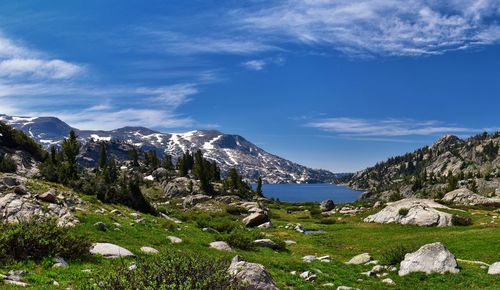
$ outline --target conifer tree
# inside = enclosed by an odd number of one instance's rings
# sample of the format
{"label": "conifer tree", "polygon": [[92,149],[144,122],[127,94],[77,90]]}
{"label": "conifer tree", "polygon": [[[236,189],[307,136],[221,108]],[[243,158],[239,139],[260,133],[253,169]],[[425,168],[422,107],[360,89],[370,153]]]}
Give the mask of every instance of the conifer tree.
{"label": "conifer tree", "polygon": [[99,160],[98,159],[99,168],[102,169],[106,166],[108,157],[107,158],[107,153],[106,146],[104,142],[103,141],[100,145]]}
{"label": "conifer tree", "polygon": [[133,167],[138,167],[139,165],[138,159],[139,159],[138,151],[136,147],[134,147],[128,152],[128,156],[129,158],[132,162]]}
{"label": "conifer tree", "polygon": [[260,176],[259,175],[257,182],[257,186],[255,192],[257,196],[263,196],[262,187],[262,180]]}

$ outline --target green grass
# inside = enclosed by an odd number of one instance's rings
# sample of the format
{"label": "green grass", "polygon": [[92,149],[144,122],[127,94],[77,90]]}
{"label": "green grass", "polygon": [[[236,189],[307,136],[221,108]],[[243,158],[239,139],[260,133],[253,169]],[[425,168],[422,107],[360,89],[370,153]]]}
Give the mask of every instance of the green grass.
{"label": "green grass", "polygon": [[[498,224],[491,224],[492,215],[499,215],[498,210],[473,209],[461,214],[472,218],[474,222],[473,226],[440,228],[394,225],[384,225],[363,223],[362,218],[375,211],[369,210],[360,216],[349,217],[337,214],[327,218],[328,222],[324,222],[325,218],[310,212],[312,204],[269,204],[274,229],[262,230],[263,235],[270,235],[272,239],[293,240],[298,244],[287,246],[287,251],[275,251],[271,249],[255,247],[244,250],[236,248],[231,254],[208,248],[207,244],[220,238],[219,234],[202,231],[196,221],[189,218],[202,213],[192,212],[186,213],[175,205],[179,201],[173,201],[166,209],[171,216],[184,217],[186,221],[181,224],[174,224],[161,218],[142,214],[146,221],[137,224],[129,214],[134,211],[122,206],[99,203],[94,197],[83,197],[87,202],[84,212],[76,213],[81,223],[71,230],[76,233],[85,234],[91,241],[116,243],[141,256],[139,249],[143,246],[153,247],[163,252],[170,251],[183,251],[198,252],[228,260],[238,253],[245,260],[263,264],[269,270],[281,289],[322,289],[323,283],[333,283],[335,287],[343,285],[364,289],[415,289],[418,284],[418,289],[500,289],[500,277],[487,274],[485,269],[473,264],[459,263],[460,273],[439,275],[412,274],[401,278],[394,271],[388,277],[395,281],[396,286],[389,286],[381,282],[382,278],[367,277],[359,273],[369,270],[372,266],[356,266],[343,264],[353,256],[367,251],[376,259],[381,260],[387,250],[402,244],[409,244],[418,246],[438,241],[446,245],[457,258],[469,260],[478,260],[488,263],[500,261],[500,229]],[[52,269],[50,261],[34,262],[29,261],[6,265],[0,267],[0,273],[4,274],[13,269],[25,269],[31,273],[25,280],[32,285],[30,289],[62,289],[69,287],[76,289],[88,289],[93,287],[96,274],[110,272],[122,263],[128,263],[135,259],[111,260],[98,257],[91,257],[84,260],[71,261],[69,269]],[[289,223],[301,223],[308,229],[323,230],[327,233],[316,235],[307,235],[282,227]],[[291,275],[290,271],[300,272],[315,269],[321,270],[315,282],[307,282],[299,277]],[[314,262],[310,264],[301,261],[304,255],[331,255],[332,263]],[[230,224],[240,220],[242,216],[227,214],[223,216],[217,214],[217,222]],[[105,232],[99,231],[92,225],[99,221],[106,223],[109,229]],[[167,238],[170,234],[183,239],[183,243],[173,245]],[[122,216],[114,216],[108,212],[116,207],[122,212]],[[108,210],[106,214],[94,213],[99,207]],[[51,285],[53,279],[60,283],[60,287],[56,288]],[[82,269],[92,269],[93,273],[82,273]],[[10,286],[1,285],[2,289],[18,289]],[[113,226],[114,222],[121,223],[120,227]]]}

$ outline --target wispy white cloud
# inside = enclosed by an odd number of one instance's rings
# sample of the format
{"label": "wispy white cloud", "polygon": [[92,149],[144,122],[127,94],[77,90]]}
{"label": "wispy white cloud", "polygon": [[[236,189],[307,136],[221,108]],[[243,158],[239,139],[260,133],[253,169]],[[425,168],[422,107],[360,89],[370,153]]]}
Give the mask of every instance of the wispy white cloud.
{"label": "wispy white cloud", "polygon": [[448,134],[469,134],[477,132],[481,132],[485,130],[484,128],[471,128],[454,125],[432,120],[430,121],[421,121],[410,119],[390,119],[374,120],[355,118],[341,117],[339,118],[327,118],[314,120],[306,124],[306,126],[319,129],[345,137],[352,138],[369,138],[372,140],[392,140],[387,138],[406,136],[426,136]]}
{"label": "wispy white cloud", "polygon": [[274,43],[278,42],[282,43],[291,42],[304,43],[312,46],[331,47],[350,55],[415,55],[440,54],[450,50],[465,49],[481,45],[496,43],[500,40],[498,20],[500,15],[500,2],[496,0],[463,0],[441,1],[415,0],[322,0],[318,1],[288,0],[273,2],[259,9],[235,11],[234,20],[240,27]]}
{"label": "wispy white cloud", "polygon": [[265,68],[265,67],[267,63],[263,60],[248,60],[250,61],[243,62],[242,65],[248,69],[251,70],[259,71]]}
{"label": "wispy white cloud", "polygon": [[83,67],[61,60],[55,59],[51,60],[33,59],[24,59],[14,58],[0,61],[0,77],[33,77],[45,79],[65,79],[73,77],[83,71]]}

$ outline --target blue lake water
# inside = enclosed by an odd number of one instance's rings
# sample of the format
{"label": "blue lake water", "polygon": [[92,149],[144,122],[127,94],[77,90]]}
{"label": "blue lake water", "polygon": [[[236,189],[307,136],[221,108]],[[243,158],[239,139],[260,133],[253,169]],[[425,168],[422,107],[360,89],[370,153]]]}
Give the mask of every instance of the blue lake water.
{"label": "blue lake water", "polygon": [[362,192],[360,191],[353,190],[343,186],[332,184],[263,184],[262,188],[264,196],[273,198],[288,202],[319,202],[327,199],[331,199],[336,203],[343,203],[356,201]]}

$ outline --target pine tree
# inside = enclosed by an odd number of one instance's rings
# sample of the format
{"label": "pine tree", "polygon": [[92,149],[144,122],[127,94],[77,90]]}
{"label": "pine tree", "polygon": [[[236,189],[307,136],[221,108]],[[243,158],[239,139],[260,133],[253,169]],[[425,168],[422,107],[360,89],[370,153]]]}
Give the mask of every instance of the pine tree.
{"label": "pine tree", "polygon": [[257,182],[257,186],[255,192],[257,196],[263,196],[262,187],[262,180],[260,176],[259,175]]}
{"label": "pine tree", "polygon": [[210,163],[204,159],[201,150],[197,150],[195,153],[193,169],[193,173],[200,181],[200,186],[203,191],[207,193],[211,193],[213,190],[210,180],[211,179],[210,172]]}
{"label": "pine tree", "polygon": [[108,157],[107,158],[107,153],[106,146],[104,142],[103,141],[100,145],[99,159],[98,164],[99,164],[99,168],[102,169],[106,166]]}
{"label": "pine tree", "polygon": [[63,141],[62,147],[62,151],[65,163],[62,169],[62,180],[66,181],[71,180],[76,180],[78,177],[78,173],[77,156],[79,152],[80,146],[77,140],[77,135],[72,129],[68,138]]}
{"label": "pine tree", "polygon": [[162,167],[168,170],[173,170],[174,168],[172,160],[172,156],[168,154],[167,153],[162,161]]}
{"label": "pine tree", "polygon": [[129,160],[133,161],[132,162],[133,167],[138,167],[139,165],[138,159],[139,159],[138,151],[136,147],[133,147],[128,153]]}

